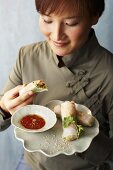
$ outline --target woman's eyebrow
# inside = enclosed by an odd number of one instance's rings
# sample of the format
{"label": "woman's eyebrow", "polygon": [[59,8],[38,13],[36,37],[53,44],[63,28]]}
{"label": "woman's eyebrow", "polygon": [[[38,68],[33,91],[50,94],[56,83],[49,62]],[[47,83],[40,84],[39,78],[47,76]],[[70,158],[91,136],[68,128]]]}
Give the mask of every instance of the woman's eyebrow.
{"label": "woman's eyebrow", "polygon": [[79,16],[73,16],[69,17],[66,17],[66,19],[77,19],[81,17]]}

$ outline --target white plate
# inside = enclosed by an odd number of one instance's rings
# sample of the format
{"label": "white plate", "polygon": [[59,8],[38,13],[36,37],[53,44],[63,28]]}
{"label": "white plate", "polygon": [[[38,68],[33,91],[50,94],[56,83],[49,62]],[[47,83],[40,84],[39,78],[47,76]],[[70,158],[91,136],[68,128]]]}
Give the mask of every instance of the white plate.
{"label": "white plate", "polygon": [[[53,127],[57,121],[57,120],[56,116],[54,112],[48,108],[44,106],[38,105],[29,105],[22,107],[22,108],[15,112],[11,118],[11,124],[20,129],[24,131],[31,132],[42,132],[47,130]],[[45,120],[45,124],[42,128],[38,129],[28,129],[21,125],[20,120],[25,116],[30,115],[28,114],[33,115],[35,115],[33,114],[40,116]]]}
{"label": "white plate", "polygon": [[[40,152],[49,157],[53,157],[60,154],[71,155],[75,153],[75,152],[79,152],[79,153],[84,151],[89,147],[92,140],[99,132],[99,124],[97,120],[95,120],[95,123],[93,127],[85,127],[85,132],[79,139],[72,141],[64,141],[62,138],[62,124],[60,119],[58,119],[57,122],[53,128],[49,130],[42,133],[29,133],[21,130],[17,128],[14,129],[15,135],[18,140],[22,141],[23,145],[25,149],[26,150],[30,152],[36,152],[36,151]],[[85,106],[81,105],[78,104],[77,106],[78,108],[87,109]]]}

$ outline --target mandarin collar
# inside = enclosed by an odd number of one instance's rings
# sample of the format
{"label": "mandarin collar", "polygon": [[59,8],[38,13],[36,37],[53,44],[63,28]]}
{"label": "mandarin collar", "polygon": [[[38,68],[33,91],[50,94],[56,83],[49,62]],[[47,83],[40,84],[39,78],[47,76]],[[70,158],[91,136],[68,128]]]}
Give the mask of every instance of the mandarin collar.
{"label": "mandarin collar", "polygon": [[70,54],[63,57],[62,59],[64,63],[67,67],[71,67],[75,65],[77,65],[84,62],[85,61],[89,60],[89,56],[90,57],[90,59],[93,54],[94,48],[98,46],[98,41],[96,37],[95,33],[93,29],[91,29],[91,35],[89,39],[85,45],[81,48]]}
{"label": "mandarin collar", "polygon": [[[88,60],[90,56],[90,59],[92,55],[93,56],[94,47],[95,49],[99,44],[97,39],[95,33],[94,29],[92,28],[90,33],[90,37],[88,41],[87,42],[83,47],[68,55],[62,57],[62,59],[64,63],[64,65],[65,65],[69,68],[75,65],[79,65],[78,64]],[[59,65],[59,63],[60,61],[58,56],[56,55],[54,55],[54,59],[57,65]]]}

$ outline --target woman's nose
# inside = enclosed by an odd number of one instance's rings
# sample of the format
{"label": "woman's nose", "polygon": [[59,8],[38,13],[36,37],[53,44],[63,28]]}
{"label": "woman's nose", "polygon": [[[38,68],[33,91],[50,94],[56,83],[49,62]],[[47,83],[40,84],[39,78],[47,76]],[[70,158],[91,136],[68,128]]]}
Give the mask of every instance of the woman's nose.
{"label": "woman's nose", "polygon": [[53,29],[52,34],[52,38],[54,41],[58,41],[63,39],[65,34],[64,31],[63,25],[55,25],[55,27]]}

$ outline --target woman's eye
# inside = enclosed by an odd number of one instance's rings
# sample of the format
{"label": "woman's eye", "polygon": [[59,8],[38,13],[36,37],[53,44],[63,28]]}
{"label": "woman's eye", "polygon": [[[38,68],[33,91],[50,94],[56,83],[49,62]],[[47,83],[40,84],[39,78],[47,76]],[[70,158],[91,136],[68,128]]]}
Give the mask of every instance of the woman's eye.
{"label": "woman's eye", "polygon": [[79,23],[75,22],[66,22],[66,25],[71,26],[75,26]]}
{"label": "woman's eye", "polygon": [[71,20],[66,20],[65,23],[66,25],[71,26],[75,26],[79,24],[79,21],[75,19],[69,19]]}
{"label": "woman's eye", "polygon": [[43,19],[44,22],[48,24],[52,23],[52,21],[47,20]]}

